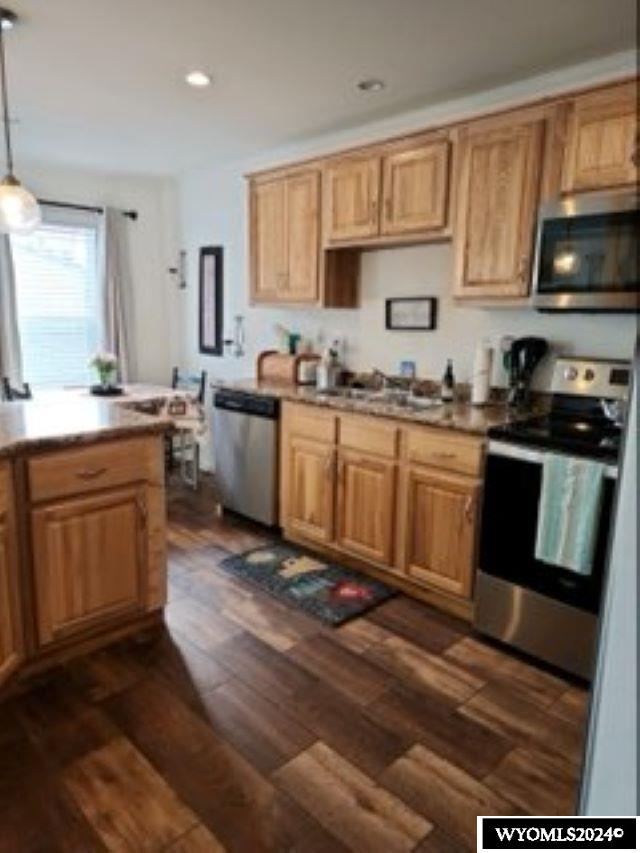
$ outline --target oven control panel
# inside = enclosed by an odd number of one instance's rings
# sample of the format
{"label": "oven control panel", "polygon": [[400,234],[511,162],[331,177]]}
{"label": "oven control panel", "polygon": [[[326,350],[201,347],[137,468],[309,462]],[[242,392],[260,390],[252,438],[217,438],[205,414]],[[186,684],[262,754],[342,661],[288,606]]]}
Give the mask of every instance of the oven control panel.
{"label": "oven control panel", "polygon": [[628,395],[631,367],[629,362],[621,361],[572,358],[558,358],[555,364],[551,384],[551,393],[614,399],[626,399]]}

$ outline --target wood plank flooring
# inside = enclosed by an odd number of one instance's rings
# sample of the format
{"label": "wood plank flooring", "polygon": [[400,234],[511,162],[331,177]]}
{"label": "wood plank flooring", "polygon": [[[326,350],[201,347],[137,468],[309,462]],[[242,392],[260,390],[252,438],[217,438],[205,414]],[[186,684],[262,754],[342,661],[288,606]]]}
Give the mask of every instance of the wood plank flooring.
{"label": "wood plank flooring", "polygon": [[177,488],[170,493],[170,595],[166,630],[91,654],[56,671],[35,689],[0,706],[0,852],[7,853],[114,851],[337,853],[342,851],[444,853],[475,849],[476,814],[573,814],[582,753],[587,691],[473,635],[468,626],[401,595],[335,631],[224,575],[216,566],[223,557],[260,545],[268,538],[260,528],[215,516],[207,480],[198,495]]}

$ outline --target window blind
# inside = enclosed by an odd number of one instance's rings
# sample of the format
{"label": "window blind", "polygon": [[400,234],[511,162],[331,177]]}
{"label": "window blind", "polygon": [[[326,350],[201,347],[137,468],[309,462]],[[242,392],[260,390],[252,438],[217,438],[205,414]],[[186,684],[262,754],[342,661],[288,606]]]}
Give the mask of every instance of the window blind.
{"label": "window blind", "polygon": [[100,293],[98,269],[98,224],[96,215],[56,211],[45,213],[42,224],[30,235],[15,235],[11,237],[16,283],[18,320],[21,339],[24,379],[35,387],[86,384],[93,378],[87,363],[100,344]]}

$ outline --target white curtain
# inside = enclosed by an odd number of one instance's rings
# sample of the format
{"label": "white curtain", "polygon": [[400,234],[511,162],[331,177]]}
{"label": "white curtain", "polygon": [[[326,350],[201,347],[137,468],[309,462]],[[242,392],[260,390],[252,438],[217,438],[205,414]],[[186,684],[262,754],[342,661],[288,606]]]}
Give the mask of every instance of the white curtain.
{"label": "white curtain", "polygon": [[17,313],[17,307],[14,269],[9,235],[0,235],[0,377],[8,377],[13,387],[21,387],[23,382],[22,367],[22,358]]}
{"label": "white curtain", "polygon": [[132,287],[130,275],[128,235],[128,220],[120,210],[107,207],[104,212],[102,228],[103,289],[102,310],[104,348],[118,356],[120,381],[129,382],[134,375],[135,369],[132,347]]}

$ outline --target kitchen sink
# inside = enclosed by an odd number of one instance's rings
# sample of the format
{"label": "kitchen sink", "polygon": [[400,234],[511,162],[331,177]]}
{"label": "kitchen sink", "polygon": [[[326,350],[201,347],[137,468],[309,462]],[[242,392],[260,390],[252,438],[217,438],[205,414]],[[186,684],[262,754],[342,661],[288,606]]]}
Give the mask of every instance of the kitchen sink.
{"label": "kitchen sink", "polygon": [[377,403],[419,411],[440,406],[441,402],[434,398],[414,395],[410,392],[402,389],[390,388],[379,390],[348,388],[340,387],[318,392],[318,396],[330,397],[364,402]]}

